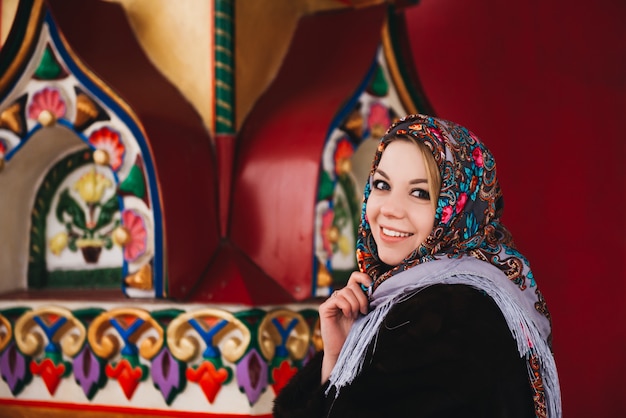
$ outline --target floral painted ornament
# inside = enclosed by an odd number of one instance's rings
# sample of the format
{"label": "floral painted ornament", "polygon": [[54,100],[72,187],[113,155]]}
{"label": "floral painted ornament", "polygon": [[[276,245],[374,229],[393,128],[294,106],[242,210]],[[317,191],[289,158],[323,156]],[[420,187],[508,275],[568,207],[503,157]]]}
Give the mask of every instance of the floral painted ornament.
{"label": "floral painted ornament", "polygon": [[124,210],[121,215],[122,221],[122,226],[115,230],[113,234],[113,239],[116,244],[124,247],[124,257],[126,261],[131,262],[135,261],[145,253],[147,248],[147,231],[144,219],[141,214],[134,210]]}
{"label": "floral painted ornament", "polygon": [[28,109],[28,117],[31,119],[36,120],[44,126],[51,126],[59,119],[64,118],[66,111],[66,105],[59,91],[53,88],[44,88],[33,95],[32,101]]}
{"label": "floral painted ornament", "polygon": [[89,143],[96,149],[94,152],[94,160],[99,164],[104,165],[108,164],[115,171],[119,170],[123,162],[125,148],[123,144],[119,133],[107,127],[104,127],[91,133],[89,137]]}
{"label": "floral painted ornament", "polygon": [[73,253],[80,249],[86,262],[92,264],[97,263],[103,247],[109,250],[112,246],[111,235],[114,229],[120,222],[116,215],[119,211],[118,197],[114,194],[104,200],[107,190],[113,188],[113,182],[103,174],[98,172],[93,167],[83,175],[74,183],[73,189],[83,201],[78,201],[68,188],[61,191],[55,210],[55,215],[58,221],[65,227],[64,231],[59,232],[50,238],[48,245],[52,253],[58,257],[67,246]]}

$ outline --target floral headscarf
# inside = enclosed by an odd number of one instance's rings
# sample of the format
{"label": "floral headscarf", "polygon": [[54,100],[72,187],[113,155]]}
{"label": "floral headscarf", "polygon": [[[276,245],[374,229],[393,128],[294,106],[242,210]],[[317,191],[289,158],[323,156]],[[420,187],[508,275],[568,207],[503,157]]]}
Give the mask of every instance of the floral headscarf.
{"label": "floral headscarf", "polygon": [[[489,263],[504,273],[503,277],[460,277],[454,283],[466,284],[485,290],[497,302],[517,343],[520,355],[526,357],[537,417],[560,416],[560,392],[557,373],[551,351],[551,328],[550,317],[543,295],[539,292],[527,259],[515,249],[511,234],[500,221],[503,209],[502,193],[496,177],[496,166],[493,156],[481,141],[469,130],[452,122],[424,115],[409,115],[393,124],[382,138],[374,158],[369,180],[365,187],[356,253],[360,271],[367,273],[374,281],[374,293],[370,295],[372,311],[353,325],[330,378],[332,385],[339,389],[352,381],[359,372],[364,358],[365,347],[369,344],[386,314],[397,299],[395,295],[435,283],[439,283],[440,277],[430,278],[422,272],[431,266],[436,270],[453,259],[467,262],[473,258],[460,259],[467,256]],[[432,152],[441,177],[441,186],[436,210],[433,230],[423,243],[396,266],[388,266],[378,258],[376,246],[366,214],[366,208],[372,185],[372,178],[387,145],[398,137],[410,139],[423,144]],[[410,274],[409,269],[420,264],[422,273]],[[438,259],[439,266],[427,263]],[[383,283],[397,274],[398,279]],[[503,300],[516,300],[512,304]]]}
{"label": "floral headscarf", "polygon": [[[469,255],[492,264],[500,269],[522,290],[536,285],[527,259],[515,249],[511,234],[500,221],[503,209],[503,195],[496,176],[496,163],[491,153],[479,139],[466,128],[449,121],[419,114],[407,116],[392,124],[382,139],[375,154],[369,180],[365,187],[356,253],[360,270],[370,275],[375,281],[374,287],[396,274],[418,264],[445,256],[455,258]],[[441,188],[436,210],[434,228],[424,242],[396,266],[387,266],[378,258],[376,246],[366,214],[366,208],[371,189],[371,180],[387,145],[398,137],[405,137],[424,144],[432,153],[441,175]],[[537,309],[550,320],[549,314],[543,298],[537,291],[539,302]]]}

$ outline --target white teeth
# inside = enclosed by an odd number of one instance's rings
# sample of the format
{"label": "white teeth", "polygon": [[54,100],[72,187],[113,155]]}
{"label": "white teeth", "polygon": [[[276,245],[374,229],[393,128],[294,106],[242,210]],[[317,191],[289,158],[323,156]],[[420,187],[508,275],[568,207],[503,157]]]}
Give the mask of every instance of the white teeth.
{"label": "white teeth", "polygon": [[405,233],[388,229],[383,227],[382,230],[385,235],[393,237],[407,237],[413,234],[408,233]]}

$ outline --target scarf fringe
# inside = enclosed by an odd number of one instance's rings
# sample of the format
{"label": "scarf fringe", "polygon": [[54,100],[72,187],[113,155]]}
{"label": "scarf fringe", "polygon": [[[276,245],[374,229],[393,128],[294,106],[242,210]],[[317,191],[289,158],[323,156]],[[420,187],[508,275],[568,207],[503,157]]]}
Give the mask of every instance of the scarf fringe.
{"label": "scarf fringe", "polygon": [[367,316],[362,316],[354,323],[342,348],[336,364],[331,373],[330,378],[331,386],[330,384],[326,391],[327,396],[332,386],[336,387],[336,395],[337,397],[341,388],[350,384],[362,370],[365,358],[365,354],[370,344],[377,336],[380,325],[395,302],[391,300],[371,311]]}

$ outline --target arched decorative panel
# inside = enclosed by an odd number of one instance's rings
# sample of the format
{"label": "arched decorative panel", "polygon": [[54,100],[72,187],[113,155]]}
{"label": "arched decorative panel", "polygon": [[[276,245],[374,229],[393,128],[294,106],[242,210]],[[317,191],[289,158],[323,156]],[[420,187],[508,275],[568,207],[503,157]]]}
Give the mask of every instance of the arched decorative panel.
{"label": "arched decorative panel", "polygon": [[419,95],[415,89],[419,87],[414,80],[407,79],[398,66],[401,57],[395,47],[394,39],[397,29],[391,30],[388,22],[383,31],[382,41],[370,69],[357,90],[338,113],[329,130],[322,156],[315,214],[314,295],[327,297],[334,288],[344,286],[351,273],[358,269],[355,256],[356,240],[360,221],[363,191],[368,177],[372,159],[380,139],[390,124],[396,119],[406,114],[419,112],[430,113],[429,106],[423,95]]}
{"label": "arched decorative panel", "polygon": [[[83,65],[64,41],[51,16],[40,1],[20,2],[13,31],[6,45],[23,45],[19,52],[4,47],[0,61],[11,60],[19,70],[6,72],[0,82],[0,152],[3,169],[0,174],[1,209],[14,216],[0,220],[0,235],[15,237],[19,242],[3,251],[7,261],[0,263],[3,276],[12,278],[13,282],[3,284],[5,289],[29,287],[121,287],[128,296],[149,297],[165,297],[164,251],[161,206],[155,168],[148,140],[140,122],[127,104]],[[28,22],[28,31],[20,32],[19,22]]]}

